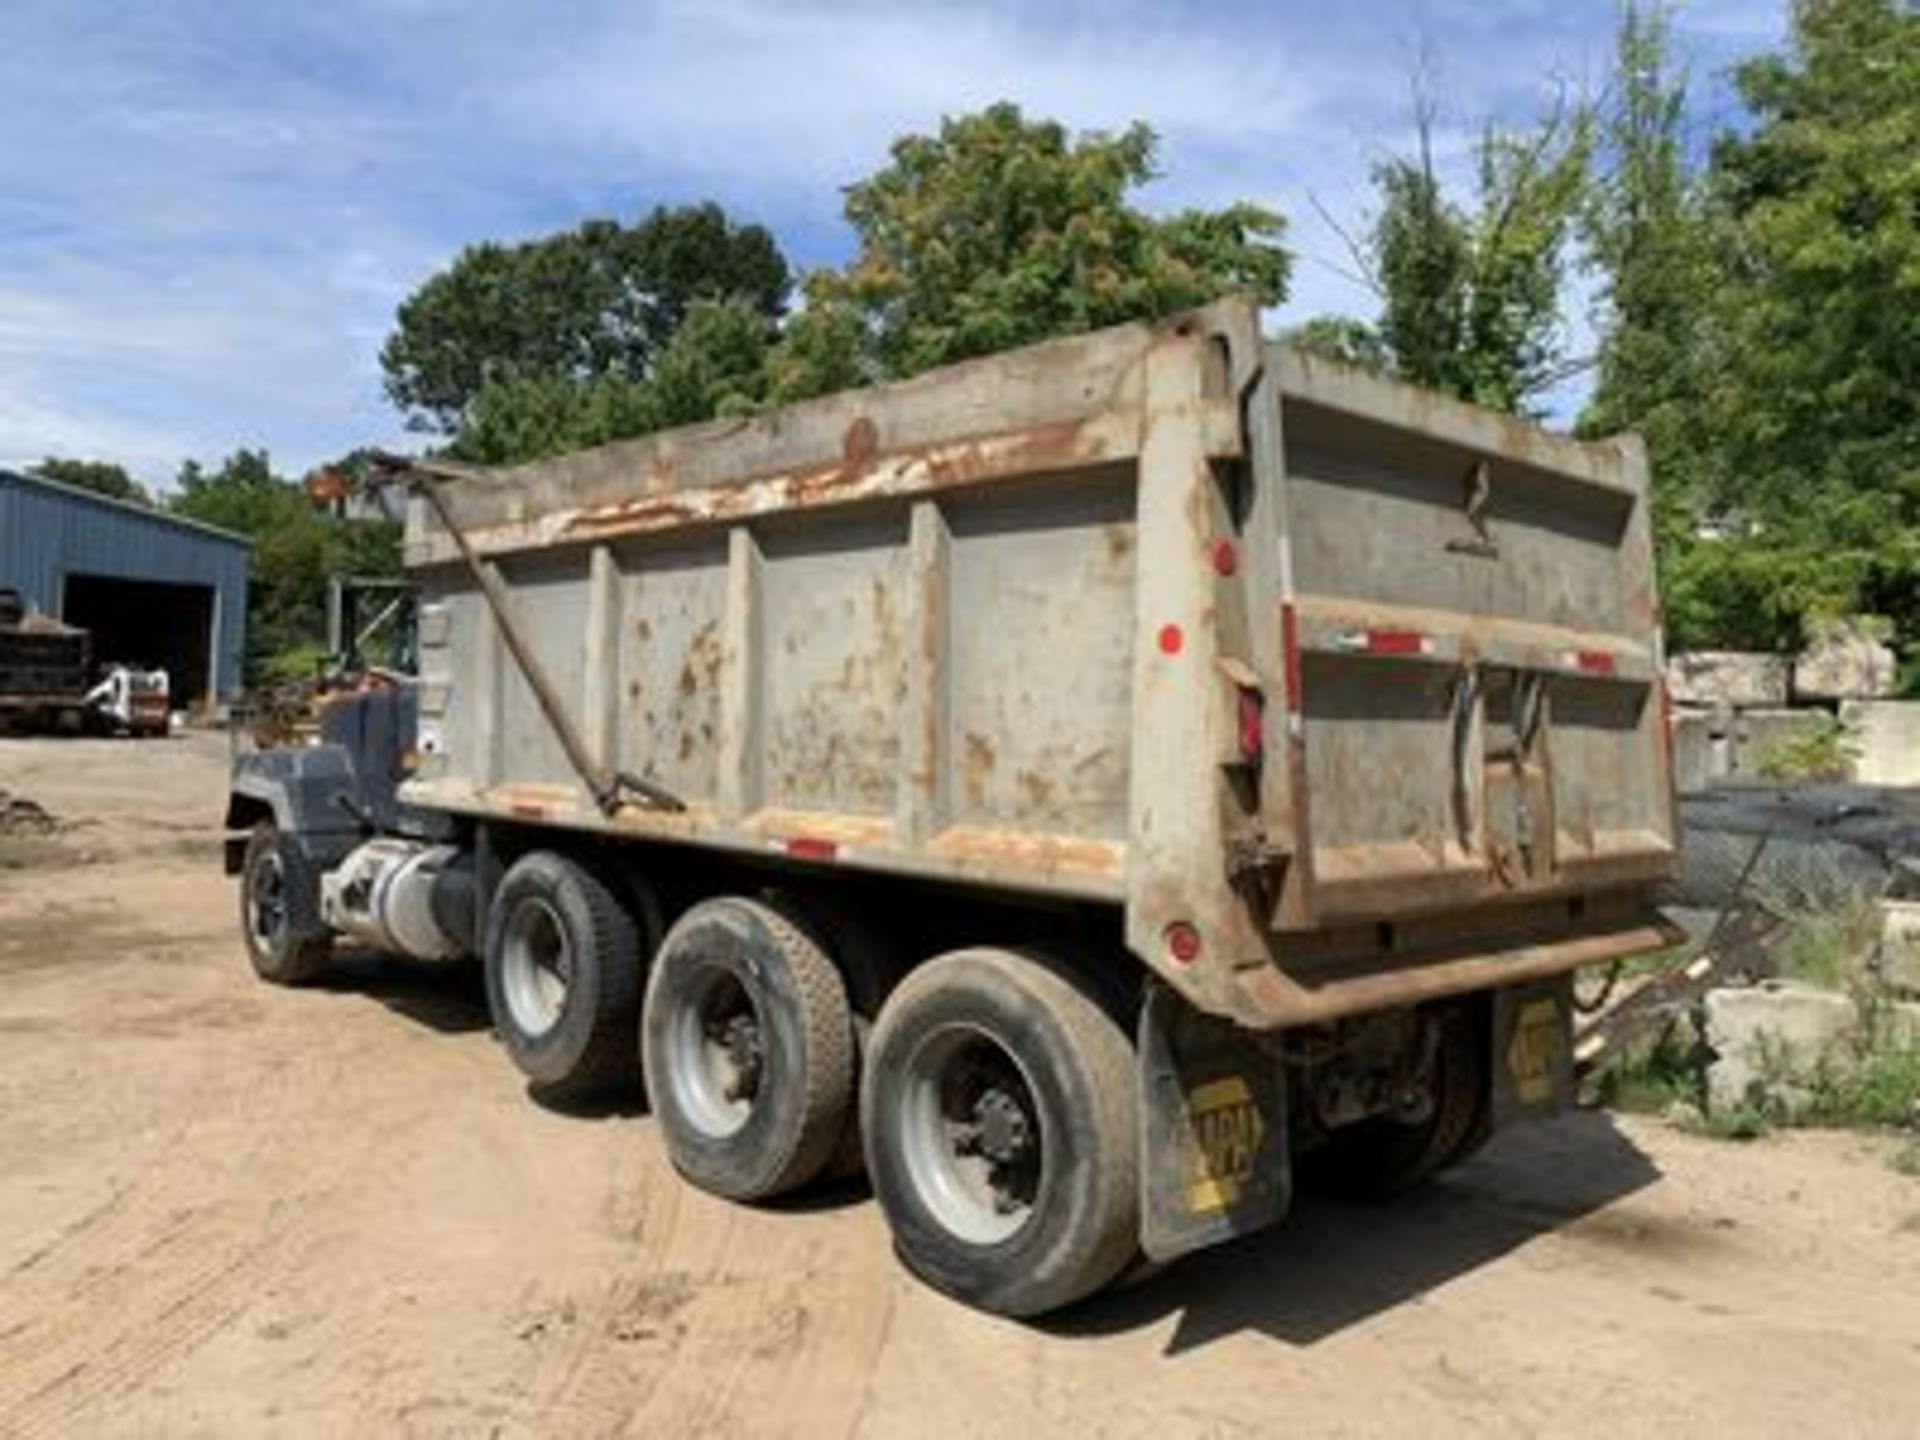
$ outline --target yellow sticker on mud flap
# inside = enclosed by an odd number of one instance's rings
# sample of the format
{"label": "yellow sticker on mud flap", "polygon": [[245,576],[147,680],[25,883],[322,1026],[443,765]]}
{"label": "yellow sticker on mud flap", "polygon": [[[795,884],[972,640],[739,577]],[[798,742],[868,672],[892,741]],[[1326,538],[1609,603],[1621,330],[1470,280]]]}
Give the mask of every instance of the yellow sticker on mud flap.
{"label": "yellow sticker on mud flap", "polygon": [[1240,1077],[1227,1077],[1195,1087],[1187,1096],[1188,1146],[1188,1181],[1184,1194],[1189,1213],[1213,1213],[1232,1207],[1255,1176],[1255,1169],[1266,1129],[1249,1085]]}
{"label": "yellow sticker on mud flap", "polygon": [[1535,1106],[1548,1104],[1553,1100],[1558,1055],[1561,1042],[1561,1015],[1557,1002],[1550,997],[1529,1001],[1515,1016],[1507,1054],[1507,1061],[1516,1097],[1522,1105]]}

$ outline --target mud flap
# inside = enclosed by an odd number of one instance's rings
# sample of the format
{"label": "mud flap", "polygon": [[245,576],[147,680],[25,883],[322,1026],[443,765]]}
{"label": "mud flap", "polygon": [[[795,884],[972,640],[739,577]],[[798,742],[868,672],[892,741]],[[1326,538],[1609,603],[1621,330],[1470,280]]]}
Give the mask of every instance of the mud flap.
{"label": "mud flap", "polygon": [[1291,1184],[1287,1144],[1285,1076],[1277,1037],[1262,1036],[1200,1014],[1170,989],[1152,984],[1139,1021],[1138,1047],[1141,1094],[1141,1248],[1152,1261],[1163,1262],[1211,1244],[1271,1225],[1286,1212]]}
{"label": "mud flap", "polygon": [[1567,1108],[1573,1100],[1572,1025],[1572,978],[1565,975],[1534,983],[1500,989],[1493,995],[1491,1123],[1497,1129],[1517,1120],[1549,1116]]}

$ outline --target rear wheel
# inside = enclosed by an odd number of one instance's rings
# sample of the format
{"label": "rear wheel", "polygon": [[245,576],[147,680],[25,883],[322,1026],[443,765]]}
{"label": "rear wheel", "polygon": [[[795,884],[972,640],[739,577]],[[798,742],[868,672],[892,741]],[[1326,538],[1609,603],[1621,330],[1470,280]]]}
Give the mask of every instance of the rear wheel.
{"label": "rear wheel", "polygon": [[1443,1018],[1433,1061],[1433,1075],[1425,1103],[1415,1115],[1380,1115],[1334,1131],[1321,1147],[1300,1158],[1297,1170],[1302,1183],[1327,1193],[1355,1199],[1386,1199],[1420,1186],[1443,1170],[1466,1159],[1490,1137],[1490,1096],[1485,1037],[1468,1010],[1454,1010]]}
{"label": "rear wheel", "polygon": [[981,1308],[1013,1316],[1034,1316],[1091,1294],[1115,1278],[1135,1255],[1138,1236],[1138,1174],[1134,1052],[1123,1029],[1079,987],[1041,961],[1001,950],[967,950],[941,957],[916,970],[885,1003],[871,1037],[861,1098],[868,1172],[906,1264],[934,1287]]}
{"label": "rear wheel", "polygon": [[761,901],[723,896],[694,906],[671,927],[652,966],[645,1005],[643,1055],[649,1098],[674,1164],[690,1181],[711,1192],[743,1201],[768,1197],[804,1184],[827,1168],[844,1133],[855,1083],[855,1029],[841,976],[822,949],[784,913]]}
{"label": "rear wheel", "polygon": [[637,1069],[635,1050],[643,963],[641,926],[607,883],[585,867],[556,853],[540,851],[521,856],[502,878],[491,907],[484,950],[488,998],[495,1029],[512,1059],[542,1093],[557,1099],[584,1097],[634,1080]]}
{"label": "rear wheel", "polygon": [[299,985],[310,981],[326,969],[332,957],[332,935],[304,933],[299,924],[301,909],[298,887],[306,873],[288,841],[271,821],[260,821],[249,834],[242,864],[240,898],[242,931],[252,968],[261,979],[277,985]]}

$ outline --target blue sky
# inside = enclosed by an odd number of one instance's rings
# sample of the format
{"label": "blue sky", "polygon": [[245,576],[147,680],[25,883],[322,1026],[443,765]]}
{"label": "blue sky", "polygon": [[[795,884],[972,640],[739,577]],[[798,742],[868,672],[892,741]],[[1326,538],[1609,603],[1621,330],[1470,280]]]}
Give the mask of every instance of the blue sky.
{"label": "blue sky", "polygon": [[[707,0],[337,0],[305,5],[238,0],[9,0],[0,11],[0,465],[53,454],[118,459],[150,481],[165,481],[184,457],[216,458],[239,445],[265,446],[290,471],[367,442],[406,443],[381,393],[376,354],[398,300],[473,239],[518,237],[708,196],[772,228],[797,266],[837,263],[849,250],[838,188],[877,168],[890,137],[1005,96],[1083,129],[1147,119],[1162,133],[1162,178],[1144,197],[1156,209],[1252,198],[1287,214],[1299,263],[1285,321],[1324,311],[1370,312],[1369,298],[1341,273],[1344,249],[1314,203],[1349,225],[1365,218],[1367,169],[1408,137],[1408,71],[1425,48],[1443,100],[1443,152],[1457,164],[1482,120],[1524,120],[1557,85],[1598,82],[1613,25],[1613,0],[1350,0],[1346,3],[1009,3],[1005,0]],[[1690,0],[1679,29],[1708,115],[1731,115],[1723,74],[1732,61],[1779,39],[1785,0]]]}

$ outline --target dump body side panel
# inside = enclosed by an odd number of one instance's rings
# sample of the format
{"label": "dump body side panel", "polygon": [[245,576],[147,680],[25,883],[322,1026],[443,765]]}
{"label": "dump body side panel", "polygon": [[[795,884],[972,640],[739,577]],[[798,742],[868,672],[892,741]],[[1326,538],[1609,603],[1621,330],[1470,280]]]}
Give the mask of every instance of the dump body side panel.
{"label": "dump body side panel", "polygon": [[[508,588],[513,614],[594,756],[666,789],[684,808],[631,803],[603,813],[571,767],[451,536],[416,502],[408,556],[423,589],[420,769],[405,798],[429,809],[784,857],[1123,907],[1128,946],[1201,1009],[1265,1028],[1555,968],[1647,943],[1641,886],[1669,863],[1643,487],[1637,450],[1582,446],[1345,372],[1323,372],[1259,341],[1253,307],[1229,302],[1154,326],[1125,326],[743,421],[695,427],[442,488],[460,531]],[[1358,656],[1351,636],[1419,634]],[[1516,715],[1526,744],[1502,750]]]}

